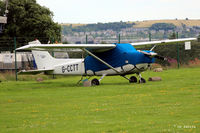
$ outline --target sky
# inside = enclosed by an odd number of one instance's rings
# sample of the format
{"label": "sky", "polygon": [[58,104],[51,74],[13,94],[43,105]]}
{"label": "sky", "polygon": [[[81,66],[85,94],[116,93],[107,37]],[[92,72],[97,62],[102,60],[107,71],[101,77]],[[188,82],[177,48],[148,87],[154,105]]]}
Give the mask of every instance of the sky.
{"label": "sky", "polygon": [[55,22],[62,23],[96,23],[100,22],[104,23],[108,22],[131,21],[156,20],[165,19],[183,19],[187,18],[192,19],[200,19],[200,0],[37,0],[37,3],[50,9],[54,14],[53,18]]}

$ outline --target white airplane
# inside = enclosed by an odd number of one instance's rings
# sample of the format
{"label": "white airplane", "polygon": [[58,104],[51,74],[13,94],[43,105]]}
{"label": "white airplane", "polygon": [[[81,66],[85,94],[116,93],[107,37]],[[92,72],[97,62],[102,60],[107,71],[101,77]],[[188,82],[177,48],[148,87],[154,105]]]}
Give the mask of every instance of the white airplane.
{"label": "white airplane", "polygon": [[[155,58],[165,60],[165,58],[152,51],[157,44],[168,43],[181,42],[192,41],[197,39],[195,38],[184,38],[182,39],[164,40],[160,41],[142,42],[137,43],[117,44],[42,44],[37,40],[29,43],[29,44],[16,49],[17,50],[32,50],[33,55],[37,66],[37,70],[31,70],[29,71],[23,70],[18,73],[31,74],[35,74],[45,72],[45,74],[72,75],[81,75],[82,77],[80,81],[82,80],[84,76],[103,76],[99,79],[94,79],[91,81],[92,85],[99,85],[101,80],[106,76],[115,75],[119,75],[127,79],[130,83],[134,83],[138,81],[134,75],[129,78],[125,75],[133,74],[137,74],[139,77],[139,83],[146,83],[145,79],[141,77],[141,72],[146,71],[151,65],[151,64],[155,62]],[[51,56],[48,51],[54,51],[57,49],[80,49],[89,55],[84,59],[58,59]],[[154,47],[149,51],[145,50],[140,51],[135,49],[134,46],[143,45],[153,45],[154,43]]]}

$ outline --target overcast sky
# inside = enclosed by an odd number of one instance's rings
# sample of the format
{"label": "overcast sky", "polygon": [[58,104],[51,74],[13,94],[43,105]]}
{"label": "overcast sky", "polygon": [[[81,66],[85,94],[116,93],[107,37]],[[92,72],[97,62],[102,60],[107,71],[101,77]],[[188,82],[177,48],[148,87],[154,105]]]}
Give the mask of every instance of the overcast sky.
{"label": "overcast sky", "polygon": [[47,7],[54,13],[54,21],[61,23],[90,23],[105,22],[128,21],[156,20],[161,19],[176,19],[174,18],[183,19],[187,18],[192,19],[200,19],[200,0],[36,0],[41,5]]}

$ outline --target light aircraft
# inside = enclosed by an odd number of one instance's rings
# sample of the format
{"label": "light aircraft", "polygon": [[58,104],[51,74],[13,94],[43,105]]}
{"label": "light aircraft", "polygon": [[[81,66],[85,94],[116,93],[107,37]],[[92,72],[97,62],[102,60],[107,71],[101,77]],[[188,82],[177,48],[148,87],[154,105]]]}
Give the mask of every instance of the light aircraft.
{"label": "light aircraft", "polygon": [[[124,78],[128,80],[130,83],[134,83],[138,82],[138,80],[135,76],[127,77],[127,75],[132,74],[136,74],[139,78],[139,84],[140,83],[144,83],[146,82],[144,78],[142,78],[141,73],[146,70],[150,67],[152,63],[154,63],[156,58],[163,60],[167,59],[161,56],[156,53],[153,50],[157,44],[180,42],[184,42],[189,41],[196,40],[196,38],[184,38],[182,39],[177,39],[157,41],[143,42],[136,43],[114,44],[42,44],[37,40],[29,43],[29,44],[16,49],[17,50],[31,50],[35,60],[37,66],[37,70],[28,70],[30,71],[23,70],[19,73],[30,74],[35,74],[43,72],[46,74],[72,75],[81,75],[82,77],[80,81],[82,80],[84,76],[103,76],[99,80],[95,78],[91,82],[92,85],[99,85],[101,80],[106,76],[119,75]],[[87,58],[75,59],[58,59],[51,56],[48,51],[54,51],[57,49],[73,49],[80,49],[88,54]],[[144,50],[137,50],[133,47],[139,45],[155,45],[150,51]]]}

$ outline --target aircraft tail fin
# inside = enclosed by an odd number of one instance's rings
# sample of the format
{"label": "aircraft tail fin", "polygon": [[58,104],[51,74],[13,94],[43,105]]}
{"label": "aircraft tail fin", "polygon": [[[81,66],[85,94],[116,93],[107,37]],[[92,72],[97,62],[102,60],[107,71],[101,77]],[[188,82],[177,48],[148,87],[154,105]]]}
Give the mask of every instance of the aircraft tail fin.
{"label": "aircraft tail fin", "polygon": [[[36,65],[37,65],[37,69],[44,69],[42,70],[48,69],[52,69],[55,61],[54,62],[55,58],[54,58],[50,55],[48,51],[42,51],[32,50],[32,53],[34,57]],[[41,44],[39,40],[35,40],[37,41],[29,42],[29,44],[36,44],[40,45]]]}

